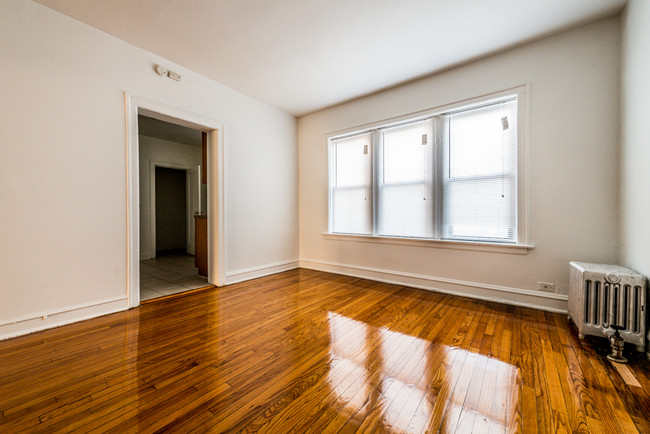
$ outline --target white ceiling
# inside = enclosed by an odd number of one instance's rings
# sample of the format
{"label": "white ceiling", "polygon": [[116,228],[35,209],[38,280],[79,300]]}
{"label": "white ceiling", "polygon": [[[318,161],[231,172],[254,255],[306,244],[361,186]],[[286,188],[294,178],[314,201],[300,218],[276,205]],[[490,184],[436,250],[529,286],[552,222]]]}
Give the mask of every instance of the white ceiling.
{"label": "white ceiling", "polygon": [[241,92],[297,116],[418,78],[479,57],[620,13],[627,0],[34,0]]}

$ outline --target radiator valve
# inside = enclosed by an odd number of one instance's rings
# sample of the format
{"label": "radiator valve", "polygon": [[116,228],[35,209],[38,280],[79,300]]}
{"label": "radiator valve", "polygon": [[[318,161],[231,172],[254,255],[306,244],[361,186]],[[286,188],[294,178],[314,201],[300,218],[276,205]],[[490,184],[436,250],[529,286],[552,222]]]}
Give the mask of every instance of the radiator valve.
{"label": "radiator valve", "polygon": [[619,363],[626,363],[629,361],[623,356],[624,342],[623,338],[620,335],[619,330],[624,329],[621,326],[612,324],[610,327],[615,331],[609,338],[611,345],[612,349],[612,353],[606,356],[611,361]]}

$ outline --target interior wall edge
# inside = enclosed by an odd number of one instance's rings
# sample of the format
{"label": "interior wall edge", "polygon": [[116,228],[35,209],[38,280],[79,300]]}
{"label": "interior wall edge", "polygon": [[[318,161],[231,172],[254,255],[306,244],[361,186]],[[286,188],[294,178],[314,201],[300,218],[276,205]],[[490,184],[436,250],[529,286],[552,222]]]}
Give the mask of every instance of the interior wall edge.
{"label": "interior wall edge", "polygon": [[281,261],[249,268],[230,271],[226,271],[226,284],[228,285],[266,276],[273,274],[298,268],[300,263],[299,259],[290,259],[292,260]]}
{"label": "interior wall edge", "polygon": [[568,313],[568,296],[563,294],[547,293],[508,287],[504,287],[476,282],[459,281],[440,277],[422,275],[391,270],[374,268],[314,260],[300,260],[300,267],[303,268],[361,278],[385,283],[401,285],[426,290],[487,301],[559,313]]}

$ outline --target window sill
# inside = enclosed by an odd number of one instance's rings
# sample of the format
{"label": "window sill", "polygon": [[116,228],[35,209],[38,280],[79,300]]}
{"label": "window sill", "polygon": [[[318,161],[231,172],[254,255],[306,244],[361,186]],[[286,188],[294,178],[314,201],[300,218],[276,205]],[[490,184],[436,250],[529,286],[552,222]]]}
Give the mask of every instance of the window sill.
{"label": "window sill", "polygon": [[513,254],[518,255],[526,255],[528,251],[534,249],[534,245],[518,244],[505,244],[481,242],[456,241],[448,240],[437,240],[410,238],[388,237],[364,235],[322,233],[325,239],[330,240],[353,242],[360,242],[377,244],[400,245],[408,246],[437,248],[457,250],[478,251],[483,252]]}

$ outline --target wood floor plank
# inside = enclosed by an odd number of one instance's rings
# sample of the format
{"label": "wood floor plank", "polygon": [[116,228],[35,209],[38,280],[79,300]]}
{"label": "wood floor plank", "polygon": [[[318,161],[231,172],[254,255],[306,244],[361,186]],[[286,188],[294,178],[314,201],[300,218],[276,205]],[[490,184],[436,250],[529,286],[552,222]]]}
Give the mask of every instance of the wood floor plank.
{"label": "wood floor plank", "polygon": [[[347,372],[340,372],[346,365],[338,359],[340,366],[333,366],[329,376],[317,387],[295,400],[295,405],[306,405],[314,410],[309,411],[309,419],[328,421],[328,417],[320,418],[325,409],[335,412],[348,405],[349,399],[355,396],[355,392],[361,389],[367,380],[365,373],[376,368],[376,364],[370,363],[363,366],[356,364]],[[284,412],[276,416],[267,426],[264,432],[273,432],[274,428],[283,431],[294,426],[299,420],[305,420],[304,416],[287,406]],[[440,309],[439,305],[428,303],[427,310],[420,312],[428,317],[434,317]],[[310,423],[310,429],[317,429],[318,424]],[[397,335],[387,337],[393,340],[398,339]],[[376,344],[373,351],[377,351],[378,347]],[[323,389],[329,386],[329,390]],[[372,341],[367,342],[372,345]],[[335,377],[331,378],[334,373]]]}
{"label": "wood floor plank", "polygon": [[580,398],[574,383],[564,351],[568,348],[562,343],[563,341],[557,327],[549,330],[549,336],[553,345],[556,349],[553,350],[552,356],[554,360],[557,374],[564,399],[565,406],[567,410],[567,418],[569,426],[571,432],[584,432],[588,431],[586,419],[580,405]]}
{"label": "wood floor plank", "polygon": [[[609,432],[621,431],[621,428],[611,406],[611,399],[608,398],[609,391],[602,387],[594,370],[590,362],[589,354],[591,347],[588,342],[580,343],[575,334],[571,333],[570,338],[575,340],[575,345],[570,348],[577,359],[584,378],[585,386],[583,392],[585,396],[582,401],[593,411],[586,413],[588,417],[588,425],[590,421],[592,426],[599,425],[604,431]],[[602,363],[610,364],[603,358]],[[592,353],[593,358],[598,357]]]}
{"label": "wood floor plank", "polygon": [[389,432],[394,433],[449,432],[496,433],[529,432],[650,432],[650,364],[646,358],[626,349],[630,364],[619,370],[604,357],[609,350],[607,341],[595,339],[580,340],[564,315],[469,299],[311,270],[297,269],[229,286],[205,289],[148,303],[135,309],[0,342],[0,432],[295,432]]}
{"label": "wood floor plank", "polygon": [[543,349],[543,344],[540,329],[540,324],[536,316],[537,311],[528,309],[527,322],[531,324],[530,333],[533,368],[533,375],[535,382],[536,405],[539,431],[546,430],[552,432],[551,425],[549,422],[553,422],[551,406],[552,400],[550,397],[550,392],[548,382],[548,374],[547,369],[550,369],[545,364],[545,359],[542,355]]}
{"label": "wood floor plank", "polygon": [[[440,379],[444,382],[438,391],[441,396],[437,396],[433,405],[426,432],[437,431],[444,428],[451,429],[455,428],[454,412],[466,392],[465,385],[468,370],[465,364],[473,366],[475,362],[475,355],[467,351],[475,330],[478,326],[478,322],[473,320],[482,313],[485,305],[479,305],[477,310],[475,306],[470,306],[464,319],[452,341],[452,351],[456,353],[452,363],[442,363],[441,368],[444,367],[444,374]],[[448,409],[452,408],[451,415]],[[457,390],[459,381],[460,385]]]}
{"label": "wood floor plank", "polygon": [[540,331],[540,342],[541,346],[540,351],[544,362],[546,383],[547,385],[550,408],[550,416],[548,420],[552,428],[552,432],[559,433],[569,433],[571,430],[567,418],[567,408],[563,396],[552,347],[550,341],[550,336],[546,325],[544,313],[540,311],[535,312]]}
{"label": "wood floor plank", "polygon": [[[647,418],[636,418],[635,414],[642,413],[650,414],[650,397],[643,388],[630,388],[620,376],[615,374],[617,370],[613,363],[604,356],[611,351],[605,339],[594,341],[579,341],[574,329],[568,329],[567,334],[567,341],[573,344],[570,350],[583,360],[583,369],[588,373],[587,380],[593,383],[596,387],[591,387],[594,404],[602,413],[601,417],[590,417],[591,424],[599,423],[608,431],[617,430],[624,432],[650,432],[650,425]],[[597,352],[592,343],[604,345],[604,350]],[[629,358],[635,363],[638,356],[632,351]],[[635,372],[642,376],[647,370],[636,368]],[[645,365],[647,361],[642,355],[641,365]],[[635,396],[634,389],[638,389],[641,396]]]}
{"label": "wood floor plank", "polygon": [[[212,418],[214,423],[218,423],[218,426],[214,426],[209,422],[205,421],[206,425],[203,428],[225,429],[230,420],[224,420],[224,416],[229,412],[228,408],[238,407],[232,403],[232,399],[227,400],[218,404],[221,408],[212,407],[211,410],[214,414],[218,413],[219,417]],[[400,307],[396,305],[391,309],[386,309],[382,310],[382,313],[390,315],[394,310]],[[310,359],[318,358],[318,355],[308,349],[306,352]],[[352,330],[344,330],[344,334],[338,337],[343,340],[344,346],[346,337]],[[361,315],[365,311],[371,314],[375,314],[374,309],[368,310],[363,308],[358,311]],[[329,336],[330,329],[322,329],[321,332]],[[350,305],[346,305],[341,311],[346,312],[350,309]],[[246,420],[251,421],[253,412],[248,414]],[[363,298],[357,298],[355,303],[359,303],[363,302]],[[285,374],[295,374],[295,372],[288,370]],[[236,408],[237,412],[242,412],[243,408]],[[321,322],[325,327],[328,322],[322,321]],[[364,341],[356,343],[358,345],[363,345]],[[247,404],[248,408],[252,407],[249,401]],[[268,390],[265,390],[266,395],[263,396],[268,396]],[[336,318],[330,318],[330,321],[334,320]],[[321,360],[321,363],[325,363],[325,360]],[[245,397],[240,400],[246,401]],[[260,399],[260,395],[255,398]],[[301,347],[305,346],[304,342]],[[320,354],[323,356],[326,354]]]}
{"label": "wood floor plank", "polygon": [[[452,326],[445,329],[443,321],[435,321],[435,326],[426,332],[432,344],[427,351],[427,361],[432,365],[437,367],[441,364],[430,361],[435,360],[440,361],[448,351],[447,345],[434,344],[435,340],[447,342],[455,332],[455,328]],[[425,370],[420,377],[420,381],[416,386],[423,391],[418,402],[415,406],[414,413],[417,414],[418,407],[421,409],[426,407],[426,403],[421,402],[426,400],[426,391],[429,382],[433,374],[426,363]],[[342,429],[350,418],[354,416],[355,412],[348,414],[339,412],[330,422],[324,430],[335,432]],[[462,299],[457,299],[448,305],[450,312],[460,312]],[[421,415],[420,425],[426,424],[430,416],[428,411],[420,410],[425,415]],[[381,368],[374,359],[370,367],[369,372],[375,372]],[[347,429],[354,429],[351,424]],[[455,322],[458,317],[453,317]],[[362,396],[366,393],[360,392]],[[463,316],[458,316],[461,320]],[[410,419],[415,417],[413,414]],[[329,419],[327,416],[323,419]],[[352,399],[356,399],[356,395]]]}
{"label": "wood floor plank", "polygon": [[[381,370],[391,368],[391,360],[399,360],[400,355],[404,355],[404,348],[409,345],[409,341],[403,338],[397,333],[384,333],[380,330],[371,329],[367,330],[369,346],[364,359],[358,361],[366,368],[358,382],[353,382],[347,390],[342,390],[335,404],[327,406],[321,406],[322,411],[314,422],[310,424],[310,428],[327,430],[332,431],[341,429],[348,420],[352,419],[352,423],[358,424],[365,416],[368,409],[368,404],[375,403],[381,396],[380,388],[388,386],[391,380],[384,383],[382,375],[377,375]],[[408,310],[400,309],[395,306],[383,308],[384,314],[378,320],[386,324],[398,325]],[[298,430],[306,429],[305,424],[293,428]],[[420,300],[414,300],[413,308]],[[335,428],[334,424],[342,423]]]}

